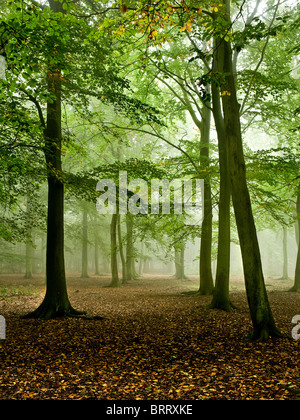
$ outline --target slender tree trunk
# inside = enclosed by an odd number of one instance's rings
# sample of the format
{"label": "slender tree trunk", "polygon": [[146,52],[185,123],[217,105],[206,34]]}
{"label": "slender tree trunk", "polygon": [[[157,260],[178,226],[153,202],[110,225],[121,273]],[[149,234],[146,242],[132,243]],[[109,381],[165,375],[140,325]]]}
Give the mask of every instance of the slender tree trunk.
{"label": "slender tree trunk", "polygon": [[298,240],[297,242],[298,248],[296,263],[295,274],[294,284],[292,288],[289,290],[296,292],[300,292],[300,240],[299,242],[300,234],[300,185],[299,183],[297,198],[296,210],[297,212],[297,217],[298,235],[296,235],[296,241],[298,237]]}
{"label": "slender tree trunk", "polygon": [[[231,187],[233,204],[241,248],[247,297],[253,326],[252,339],[267,340],[269,336],[280,336],[281,334],[276,327],[268,300],[267,294],[264,281],[260,252],[247,183],[239,114],[239,105],[237,99],[235,84],[232,66],[232,53],[230,41],[226,42],[223,38],[222,43],[225,48],[220,48],[216,47],[215,51],[221,64],[222,74],[226,82],[221,84],[225,131],[227,138],[228,144]],[[226,5],[226,12],[225,19],[228,19],[228,29],[231,23],[230,20],[230,1],[226,0],[222,2]]]}
{"label": "slender tree trunk", "polygon": [[210,295],[213,290],[212,260],[211,254],[212,250],[212,223],[213,219],[212,208],[211,190],[209,168],[210,161],[209,156],[210,131],[211,123],[211,110],[204,104],[201,111],[201,121],[198,117],[190,103],[189,99],[184,87],[180,85],[181,87],[184,99],[184,103],[193,121],[200,131],[200,166],[202,170],[207,170],[204,179],[204,194],[203,217],[201,228],[200,257],[199,260],[199,275],[200,279],[199,290],[195,293],[202,295]]}
{"label": "slender tree trunk", "polygon": [[82,250],[81,271],[81,278],[88,278],[88,228],[87,215],[88,217],[87,210],[85,202],[83,207],[82,214]]}
{"label": "slender tree trunk", "polygon": [[175,273],[174,277],[177,279],[183,279],[187,277],[185,277],[184,266],[184,255],[185,249],[184,251],[184,246],[179,247],[177,246],[174,247],[175,253]]}
{"label": "slender tree trunk", "polygon": [[94,255],[95,271],[95,275],[100,275],[99,264],[99,244],[98,233],[99,232],[95,231],[94,236]]}
{"label": "slender tree trunk", "polygon": [[25,272],[24,278],[29,279],[33,278],[32,277],[32,265],[33,251],[32,242],[32,237],[31,233],[32,229],[31,228],[28,232],[29,236],[30,234],[31,241],[29,238],[26,242],[26,253],[25,260],[26,258],[25,265],[26,263]]}
{"label": "slender tree trunk", "polygon": [[[209,174],[206,174],[204,181],[204,193],[203,216],[201,231],[200,251],[199,268],[200,281],[199,294],[204,295],[210,295],[213,291],[214,287],[213,283],[212,266],[212,260],[211,256],[212,248],[212,219],[213,221],[212,209],[211,188]],[[202,168],[209,168],[209,150],[211,113],[210,109],[204,106],[202,114],[202,121],[200,127],[201,136],[200,145],[200,164]]]}
{"label": "slender tree trunk", "polygon": [[27,238],[25,247],[25,273],[24,277],[27,279],[31,279],[32,277],[32,266],[33,250],[32,237],[31,216],[31,205],[29,195],[27,195],[26,212],[26,230]]}
{"label": "slender tree trunk", "polygon": [[185,271],[185,247],[182,247],[182,248],[180,252],[180,259],[181,279],[185,279],[186,278]]}
{"label": "slender tree trunk", "polygon": [[117,254],[117,230],[118,214],[113,214],[112,217],[110,226],[111,248],[111,264],[112,280],[110,286],[113,287],[119,287],[120,285],[119,277],[118,273]]}
{"label": "slender tree trunk", "polygon": [[284,224],[283,229],[283,244],[282,242],[283,248],[283,266],[282,279],[286,280],[287,279],[289,278],[288,273],[288,259],[287,240],[287,236],[288,230],[287,232],[287,228]]}
{"label": "slender tree trunk", "polygon": [[[48,80],[48,90],[55,95],[55,99],[47,104],[47,121],[44,136],[45,143],[44,147],[44,151],[47,167],[48,193],[47,232],[46,271],[46,293],[43,301],[39,307],[34,311],[24,317],[31,317],[48,319],[56,317],[77,315],[79,312],[73,309],[68,298],[65,272],[64,251],[64,189],[62,177],[61,156],[61,81],[60,72],[56,65],[48,69],[47,82]],[[63,6],[59,1],[53,0],[48,0],[52,11],[64,13]]]}
{"label": "slender tree trunk", "polygon": [[[218,138],[219,162],[220,178],[219,205],[218,245],[216,276],[215,288],[213,294],[213,298],[209,308],[218,308],[229,312],[233,306],[230,301],[229,296],[230,259],[230,200],[231,196],[229,170],[227,137],[225,131],[224,121],[221,108],[220,97],[220,92],[217,85],[213,83],[212,88],[213,112]],[[214,48],[218,45],[219,53],[214,55],[213,66],[213,70],[217,75],[221,70],[219,65],[223,64],[218,62],[219,55],[223,54],[224,43],[221,42],[219,37],[214,44]]]}
{"label": "slender tree trunk", "polygon": [[125,283],[126,281],[126,261],[124,253],[123,243],[122,240],[121,221],[121,216],[122,215],[118,214],[117,227],[118,233],[118,237],[119,249],[122,267],[122,283]]}
{"label": "slender tree trunk", "polygon": [[132,260],[134,255],[133,246],[133,224],[132,215],[129,213],[127,213],[126,218],[127,235],[126,250],[126,278],[125,282],[132,280],[134,278],[133,265]]}
{"label": "slender tree trunk", "polygon": [[88,215],[87,210],[85,202],[84,205],[82,213],[82,259],[81,264],[82,262],[81,271],[81,278],[87,278],[89,277],[88,272],[88,226],[87,217]]}
{"label": "slender tree trunk", "polygon": [[144,242],[141,243],[140,255],[138,271],[138,275],[142,275],[143,274],[144,258]]}
{"label": "slender tree trunk", "polygon": [[177,279],[181,278],[180,277],[180,252],[175,246],[174,251],[174,255],[175,269],[175,273],[174,277]]}
{"label": "slender tree trunk", "polygon": [[44,233],[42,233],[41,238],[41,253],[40,257],[41,263],[41,273],[44,274],[45,274],[45,265],[46,267],[45,260],[45,238]]}

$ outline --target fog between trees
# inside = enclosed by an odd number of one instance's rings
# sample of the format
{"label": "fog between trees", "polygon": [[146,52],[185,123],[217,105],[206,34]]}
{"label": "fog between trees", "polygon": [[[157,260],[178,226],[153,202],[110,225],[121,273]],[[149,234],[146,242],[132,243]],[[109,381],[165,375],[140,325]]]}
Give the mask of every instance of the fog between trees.
{"label": "fog between trees", "polygon": [[[108,285],[120,287],[144,274],[162,274],[193,281],[193,291],[212,296],[212,307],[230,311],[230,277],[238,277],[247,294],[253,327],[253,338],[265,339],[279,335],[269,305],[265,284],[268,277],[283,277],[296,292],[300,289],[299,236],[299,7],[292,2],[237,1],[201,2],[201,7],[193,1],[170,4],[166,2],[105,2],[83,1],[78,3],[50,0],[48,2],[1,2],[2,22],[0,28],[1,62],[1,116],[0,149],[1,180],[0,271],[4,274],[24,273],[26,279],[36,274],[46,275],[46,294],[41,306],[28,316],[47,318],[64,315],[79,315],[69,302],[66,279],[70,273],[83,277],[107,275]],[[185,215],[169,214],[99,214],[95,205],[99,195],[95,187],[100,179],[111,179],[117,184],[119,171],[127,171],[129,180],[143,179],[149,187],[152,179],[181,179],[188,177],[204,180],[203,221],[198,226],[186,223]],[[132,191],[127,190],[127,200],[132,199]]]}

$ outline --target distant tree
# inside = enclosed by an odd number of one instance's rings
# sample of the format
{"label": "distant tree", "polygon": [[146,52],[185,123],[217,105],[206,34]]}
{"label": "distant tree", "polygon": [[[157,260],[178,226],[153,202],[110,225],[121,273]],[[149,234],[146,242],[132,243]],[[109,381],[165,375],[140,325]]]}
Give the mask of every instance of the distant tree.
{"label": "distant tree", "polygon": [[111,218],[110,230],[111,244],[111,266],[112,276],[111,287],[118,287],[121,285],[118,272],[117,253],[117,234],[118,218],[118,214],[113,214]]}

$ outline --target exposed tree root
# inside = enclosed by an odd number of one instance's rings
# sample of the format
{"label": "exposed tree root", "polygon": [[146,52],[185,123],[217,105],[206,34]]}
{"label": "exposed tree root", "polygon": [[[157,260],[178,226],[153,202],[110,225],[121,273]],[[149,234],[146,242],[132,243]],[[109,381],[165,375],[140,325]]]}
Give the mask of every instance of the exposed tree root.
{"label": "exposed tree root", "polygon": [[31,312],[21,317],[25,319],[31,318],[38,319],[44,319],[46,320],[55,318],[70,317],[75,317],[80,316],[85,314],[85,312],[78,311],[74,309],[71,305],[55,305],[50,303],[45,299],[38,308]]}
{"label": "exposed tree root", "polygon": [[288,289],[289,292],[295,292],[299,293],[300,292],[300,288],[294,285],[292,288]]}
{"label": "exposed tree root", "polygon": [[279,331],[276,327],[271,327],[273,328],[255,328],[250,336],[250,341],[264,342],[268,341],[270,337],[280,338],[284,338],[284,334]]}
{"label": "exposed tree root", "polygon": [[231,312],[233,309],[237,309],[237,307],[229,300],[225,300],[227,301],[222,300],[218,301],[219,300],[214,301],[214,299],[211,304],[206,307],[209,309],[217,309],[222,310],[227,312]]}

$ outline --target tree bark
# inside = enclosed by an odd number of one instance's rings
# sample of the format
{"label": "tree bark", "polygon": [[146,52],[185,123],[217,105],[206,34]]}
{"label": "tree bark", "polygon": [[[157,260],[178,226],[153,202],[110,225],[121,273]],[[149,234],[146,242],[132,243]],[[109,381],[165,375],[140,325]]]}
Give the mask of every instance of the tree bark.
{"label": "tree bark", "polygon": [[122,239],[121,222],[121,218],[120,214],[118,214],[117,227],[118,233],[118,237],[119,249],[122,267],[122,283],[126,282],[126,260],[125,258],[123,244]]}
{"label": "tree bark", "polygon": [[[25,273],[24,278],[26,279],[30,279],[33,277],[32,274],[32,267],[33,249],[32,244],[30,239],[27,239],[26,244],[26,257],[25,265],[26,263],[25,269]],[[31,232],[31,228],[27,233],[32,238]]]}
{"label": "tree bark", "polygon": [[119,277],[118,273],[117,254],[117,230],[118,214],[113,214],[112,217],[110,226],[111,248],[111,266],[112,280],[110,286],[113,287],[119,287],[120,285]]}
{"label": "tree bark", "polygon": [[[206,174],[204,181],[204,193],[203,216],[201,231],[200,253],[199,266],[200,283],[199,288],[199,295],[208,295],[212,294],[214,288],[212,270],[212,260],[211,256],[212,248],[212,222],[213,218],[212,211],[211,185],[210,184],[209,174]],[[200,131],[201,135],[200,144],[200,166],[208,168],[209,164],[209,149],[211,118],[211,113],[210,109],[204,106],[202,113],[202,121],[200,125]]]}
{"label": "tree bark", "polygon": [[95,271],[95,275],[100,275],[99,264],[99,246],[98,233],[95,229],[94,238],[94,255]]}
{"label": "tree bark", "polygon": [[[298,249],[296,262],[295,273],[294,284],[290,291],[296,292],[300,292],[300,242],[299,240],[297,241]],[[298,235],[295,236],[299,238],[300,238],[300,183],[298,189],[296,208],[297,216]]]}
{"label": "tree bark", "polygon": [[29,195],[27,195],[26,210],[26,236],[27,234],[25,253],[26,251],[25,260],[25,273],[24,278],[29,279],[33,278],[32,277],[32,270],[33,248],[32,232],[31,221],[31,205]]}
{"label": "tree bark", "polygon": [[138,274],[139,276],[143,274],[144,258],[144,242],[141,243],[140,254],[138,270]]}
{"label": "tree bark", "polygon": [[84,204],[84,205],[82,213],[82,251],[81,272],[81,278],[87,278],[89,277],[88,272],[88,227],[87,218],[88,214],[87,213],[87,209],[85,203]]}
{"label": "tree bark", "polygon": [[126,278],[125,283],[128,281],[132,280],[134,277],[134,270],[133,272],[134,266],[133,259],[134,255],[133,244],[133,224],[132,215],[129,213],[127,213],[126,218],[127,235],[126,248]]}
{"label": "tree bark", "polygon": [[[246,290],[247,296],[253,328],[252,338],[263,341],[267,340],[270,336],[280,336],[281,334],[276,327],[268,300],[267,294],[265,286],[260,253],[256,230],[247,183],[240,122],[239,109],[233,72],[232,63],[232,51],[230,41],[226,42],[224,38],[222,40],[223,48],[216,46],[215,53],[222,64],[222,74],[225,80],[221,85],[225,133],[227,138],[232,198],[242,255]],[[231,24],[230,19],[230,0],[224,0],[223,2],[226,7],[226,12],[225,17],[229,28]]]}
{"label": "tree bark", "polygon": [[184,271],[184,246],[179,247],[175,247],[175,273],[174,277],[177,279],[185,279],[186,277]]}
{"label": "tree bark", "polygon": [[283,248],[283,266],[282,279],[285,280],[289,278],[288,271],[288,259],[287,240],[287,235],[288,231],[287,230],[287,226],[284,225],[283,228],[283,244],[282,242]]}
{"label": "tree bark", "polygon": [[[213,112],[218,140],[219,162],[220,179],[219,202],[218,237],[218,249],[217,260],[216,279],[212,302],[209,307],[221,309],[229,312],[233,306],[230,301],[229,296],[230,260],[230,205],[231,193],[229,172],[228,151],[227,137],[225,131],[224,119],[222,113],[220,99],[220,91],[217,85],[213,82],[212,87],[212,96]],[[213,72],[216,74],[221,73],[223,64],[221,60],[224,54],[224,43],[218,38],[214,43],[214,47],[218,46],[218,54],[215,54],[213,61]]]}
{"label": "tree bark", "polygon": [[[68,297],[65,272],[64,251],[64,187],[62,177],[61,154],[61,73],[57,66],[53,66],[48,69],[47,79],[48,87],[48,91],[55,95],[55,100],[47,102],[47,121],[44,133],[44,151],[47,168],[48,194],[47,230],[46,257],[46,293],[43,301],[39,307],[34,311],[24,317],[42,318],[47,319],[57,317],[78,315],[81,312],[76,311],[71,305]],[[49,0],[51,11],[64,13],[62,5],[59,1],[53,0]]]}

